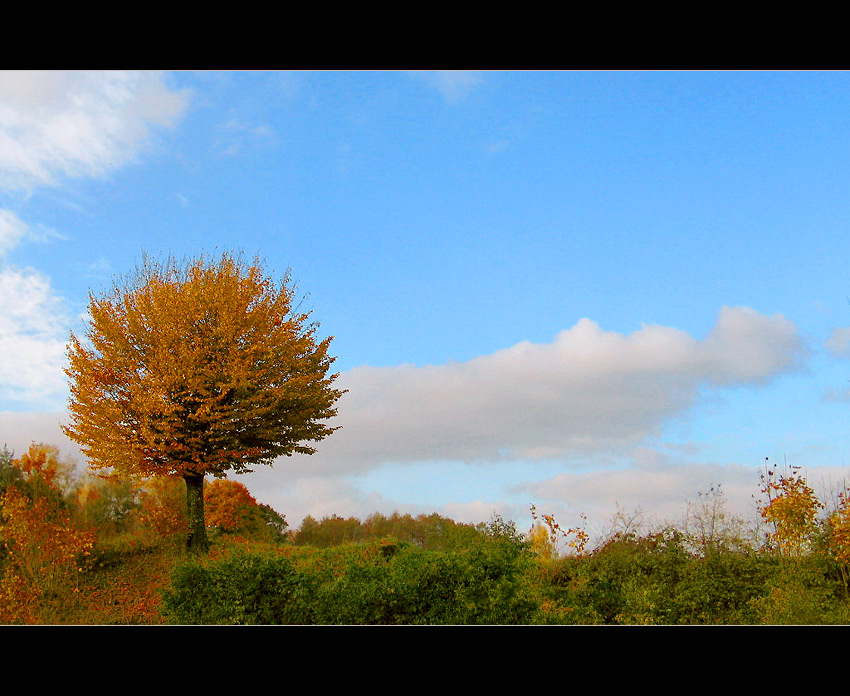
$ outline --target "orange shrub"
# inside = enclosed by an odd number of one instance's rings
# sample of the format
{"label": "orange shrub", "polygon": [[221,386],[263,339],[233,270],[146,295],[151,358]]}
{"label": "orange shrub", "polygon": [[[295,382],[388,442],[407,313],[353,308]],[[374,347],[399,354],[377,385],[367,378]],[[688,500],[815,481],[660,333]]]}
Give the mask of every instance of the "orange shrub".
{"label": "orange shrub", "polygon": [[256,531],[260,529],[262,524],[262,515],[258,504],[245,485],[241,483],[224,479],[215,479],[204,488],[204,496],[207,526],[211,528],[217,528],[224,532],[249,531]]}
{"label": "orange shrub", "polygon": [[96,539],[94,534],[75,525],[65,505],[59,475],[63,471],[54,448],[33,444],[27,453],[13,463],[23,474],[22,484],[9,486],[0,499],[0,538],[5,556],[0,587],[0,623],[30,623],[37,620],[37,602],[41,597],[58,592],[61,588],[76,587],[82,558],[90,554]]}

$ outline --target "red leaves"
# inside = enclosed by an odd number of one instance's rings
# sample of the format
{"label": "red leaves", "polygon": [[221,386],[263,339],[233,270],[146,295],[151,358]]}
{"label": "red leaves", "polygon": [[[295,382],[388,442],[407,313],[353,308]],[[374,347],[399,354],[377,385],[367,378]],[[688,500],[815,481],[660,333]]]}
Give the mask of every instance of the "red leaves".
{"label": "red leaves", "polygon": [[205,488],[204,493],[207,526],[216,527],[225,532],[231,532],[255,529],[261,524],[262,520],[259,506],[244,484],[229,480],[217,479],[208,484]]}

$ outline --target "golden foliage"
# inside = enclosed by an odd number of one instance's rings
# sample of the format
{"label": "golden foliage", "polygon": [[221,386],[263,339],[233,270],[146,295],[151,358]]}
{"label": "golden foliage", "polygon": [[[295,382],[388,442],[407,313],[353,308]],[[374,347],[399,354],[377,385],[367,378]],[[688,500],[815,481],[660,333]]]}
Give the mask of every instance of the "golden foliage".
{"label": "golden foliage", "polygon": [[70,423],[63,429],[79,445],[93,467],[139,476],[222,476],[225,471],[247,472],[253,464],[268,464],[278,456],[315,451],[308,443],[322,439],[334,430],[324,422],[336,414],[334,404],[342,392],[330,387],[336,375],[327,374],[334,359],[328,355],[330,339],[316,340],[316,325],[307,323],[308,314],[295,311],[288,275],[279,285],[265,276],[259,263],[247,264],[227,253],[215,262],[202,257],[186,263],[145,261],[138,269],[102,297],[89,296],[90,325],[85,343],[72,334],[69,347]]}
{"label": "golden foliage", "polygon": [[585,528],[586,520],[582,514],[583,525],[579,527],[573,527],[563,530],[552,514],[541,514],[542,523],[537,522],[538,516],[536,506],[531,504],[531,513],[535,523],[529,535],[529,539],[533,549],[543,558],[557,558],[560,554],[560,543],[565,541],[570,553],[579,556],[585,553],[590,538]]}
{"label": "golden foliage", "polygon": [[57,449],[34,443],[24,455],[13,463],[23,474],[23,488],[13,485],[9,486],[0,499],[0,540],[5,554],[3,572],[0,582],[0,623],[31,623],[39,621],[34,607],[38,598],[64,587],[75,585],[81,569],[80,561],[90,554],[96,539],[94,534],[74,524],[68,510],[64,508],[59,475],[62,467],[56,456]]}
{"label": "golden foliage", "polygon": [[800,556],[810,550],[813,538],[819,528],[817,518],[819,510],[824,507],[797,467],[791,467],[786,474],[777,474],[775,469],[768,468],[762,476],[762,493],[767,498],[760,506],[759,511],[763,520],[773,526],[769,539],[782,555]]}

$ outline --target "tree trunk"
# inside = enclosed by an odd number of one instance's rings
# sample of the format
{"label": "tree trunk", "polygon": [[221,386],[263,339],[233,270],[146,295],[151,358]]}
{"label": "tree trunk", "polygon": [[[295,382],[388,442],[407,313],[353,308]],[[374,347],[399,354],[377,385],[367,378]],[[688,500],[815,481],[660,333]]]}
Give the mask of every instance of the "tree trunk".
{"label": "tree trunk", "polygon": [[205,553],[209,550],[208,540],[206,534],[203,487],[204,483],[204,477],[200,475],[186,474],[184,478],[186,484],[188,528],[187,543],[187,549],[194,552]]}

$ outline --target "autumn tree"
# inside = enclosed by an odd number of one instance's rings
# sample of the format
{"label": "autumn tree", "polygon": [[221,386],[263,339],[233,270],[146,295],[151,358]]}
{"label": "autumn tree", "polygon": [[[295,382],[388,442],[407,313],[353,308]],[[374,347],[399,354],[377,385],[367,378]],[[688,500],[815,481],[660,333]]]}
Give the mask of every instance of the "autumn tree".
{"label": "autumn tree", "polygon": [[766,471],[761,475],[762,483],[761,493],[766,498],[758,505],[761,518],[773,528],[767,539],[782,555],[798,557],[811,549],[814,538],[819,529],[818,516],[819,510],[824,507],[798,467],[792,467],[784,473],[777,473],[776,468],[770,466],[768,461]]}
{"label": "autumn tree", "polygon": [[258,260],[250,264],[226,252],[217,261],[204,256],[192,260],[155,262],[148,258],[101,296],[90,295],[88,307],[90,322],[84,342],[72,334],[69,345],[70,421],[64,432],[79,445],[93,468],[141,477],[178,476],[185,481],[189,526],[187,544],[190,549],[206,551],[203,486],[205,476],[222,477],[228,472],[247,473],[256,464],[270,465],[277,457],[314,453],[313,444],[336,430],[326,422],[336,414],[335,403],[343,392],[331,387],[337,375],[328,373],[334,359],[328,352],[331,338],[317,339],[317,325],[294,304],[294,290],[287,273],[279,283],[268,277]]}
{"label": "autumn tree", "polygon": [[263,523],[263,517],[258,503],[243,483],[222,479],[211,481],[204,491],[205,505],[207,512],[207,525],[219,529],[224,532],[251,531],[259,531]]}

